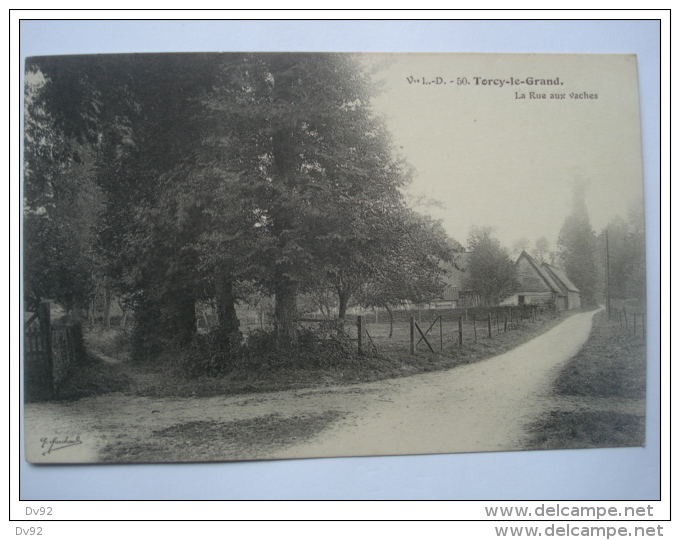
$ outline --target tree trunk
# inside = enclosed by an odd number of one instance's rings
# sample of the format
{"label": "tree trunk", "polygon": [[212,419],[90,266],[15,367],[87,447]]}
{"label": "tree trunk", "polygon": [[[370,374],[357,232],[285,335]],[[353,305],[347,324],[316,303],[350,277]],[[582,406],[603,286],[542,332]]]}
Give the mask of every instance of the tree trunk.
{"label": "tree trunk", "polygon": [[337,289],[339,302],[338,313],[338,333],[342,336],[344,333],[344,326],[349,299],[350,295],[347,290]]}
{"label": "tree trunk", "polygon": [[125,308],[120,300],[117,303],[122,313],[122,317],[120,325],[124,330],[124,327],[125,329],[128,312]]}
{"label": "tree trunk", "polygon": [[105,300],[104,313],[103,315],[104,319],[103,321],[104,327],[107,331],[111,329],[110,320],[111,310],[111,306],[113,294],[109,291],[105,291]]}
{"label": "tree trunk", "polygon": [[[272,232],[277,241],[278,253],[285,253],[291,241],[289,233],[297,227],[294,211],[294,205],[288,200],[288,194],[294,200],[293,196],[296,179],[298,158],[292,134],[297,130],[298,118],[292,117],[275,128],[271,137],[273,163],[275,176],[273,182],[281,193],[287,196],[277,198],[271,208]],[[277,266],[274,272],[275,282],[274,288],[275,300],[274,325],[277,345],[281,347],[297,347],[298,342],[297,325],[297,303],[298,285],[295,279],[295,261]],[[275,105],[290,104],[291,89],[296,80],[290,69],[297,61],[282,54],[273,58],[271,64],[274,85],[273,96]]]}
{"label": "tree trunk", "polygon": [[289,280],[281,279],[276,283],[275,298],[275,311],[274,315],[275,331],[276,340],[278,345],[284,347],[296,347],[298,343],[297,326],[297,284]]}
{"label": "tree trunk", "polygon": [[91,295],[90,297],[90,301],[88,307],[88,318],[89,324],[93,327],[94,327],[96,320],[96,314],[95,312],[96,308],[95,295]]}
{"label": "tree trunk", "polygon": [[393,335],[393,313],[389,306],[385,306],[386,311],[387,310],[389,317],[390,330],[389,331],[388,339],[391,339]]}
{"label": "tree trunk", "polygon": [[345,318],[349,300],[349,294],[345,291],[341,291],[343,292],[339,292],[339,305],[338,318],[344,320]]}
{"label": "tree trunk", "polygon": [[195,301],[194,297],[190,294],[178,292],[174,300],[168,308],[173,312],[168,314],[169,324],[167,328],[170,338],[174,340],[181,346],[188,345],[192,340],[196,332],[196,324]]}
{"label": "tree trunk", "polygon": [[239,343],[241,338],[240,329],[240,322],[237,316],[235,306],[236,302],[233,293],[233,282],[226,280],[218,280],[216,288],[217,315],[218,319],[218,329],[221,335],[227,339],[231,342]]}

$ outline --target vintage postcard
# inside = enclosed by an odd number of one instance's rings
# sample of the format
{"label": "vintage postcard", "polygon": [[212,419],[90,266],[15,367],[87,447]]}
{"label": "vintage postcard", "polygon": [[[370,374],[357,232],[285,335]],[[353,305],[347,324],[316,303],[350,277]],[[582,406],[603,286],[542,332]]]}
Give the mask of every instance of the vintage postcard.
{"label": "vintage postcard", "polygon": [[643,186],[636,56],[632,55],[248,53],[33,56],[25,64],[23,224],[24,344],[23,353],[25,458],[32,463],[162,463],[636,446],[645,445],[646,312]]}

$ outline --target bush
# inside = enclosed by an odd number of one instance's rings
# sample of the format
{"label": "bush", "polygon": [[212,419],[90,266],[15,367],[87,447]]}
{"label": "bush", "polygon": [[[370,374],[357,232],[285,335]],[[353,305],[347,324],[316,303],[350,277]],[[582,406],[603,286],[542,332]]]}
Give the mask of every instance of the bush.
{"label": "bush", "polygon": [[179,367],[186,376],[193,377],[208,376],[213,377],[235,372],[244,373],[258,373],[285,370],[314,370],[344,367],[355,365],[360,361],[357,356],[355,342],[342,340],[338,336],[337,327],[331,322],[308,327],[300,326],[298,336],[298,347],[289,349],[277,347],[274,331],[257,329],[252,331],[243,344],[230,344],[228,340],[214,332],[203,335],[197,335],[190,345],[180,354]]}
{"label": "bush", "polygon": [[311,326],[299,326],[298,331],[298,348],[287,349],[277,348],[274,331],[254,331],[248,338],[242,351],[243,359],[248,365],[265,364],[264,368],[299,369],[305,370],[314,369],[337,368],[357,363],[356,343],[344,340],[338,336],[337,321],[321,321]]}
{"label": "bush", "polygon": [[183,349],[179,357],[179,366],[183,373],[189,377],[212,376],[217,376],[224,373],[232,368],[235,360],[239,355],[240,346],[237,339],[230,339],[220,332],[214,331],[203,335],[199,334],[195,335],[189,346]]}
{"label": "bush", "polygon": [[84,363],[72,370],[70,374],[55,390],[54,400],[73,400],[115,392],[125,391],[130,388],[130,379],[113,365],[108,364],[95,358],[88,356]]}

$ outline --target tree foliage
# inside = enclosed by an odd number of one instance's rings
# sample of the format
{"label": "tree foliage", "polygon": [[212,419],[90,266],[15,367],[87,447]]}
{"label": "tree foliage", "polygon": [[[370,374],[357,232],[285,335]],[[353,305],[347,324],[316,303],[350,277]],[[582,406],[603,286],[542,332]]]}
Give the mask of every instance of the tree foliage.
{"label": "tree foliage", "polygon": [[[632,207],[626,219],[618,216],[610,222],[597,239],[601,254],[606,252],[606,234],[609,241],[609,291],[612,298],[622,300],[633,300],[644,304],[646,291],[645,248],[644,221],[642,211]],[[606,271],[602,260],[602,272]]]}
{"label": "tree foliage", "polygon": [[488,227],[473,227],[468,238],[468,249],[470,253],[464,285],[465,288],[479,294],[487,305],[496,305],[504,298],[518,290],[519,284],[516,278],[515,268],[507,250],[501,246],[500,241],[492,236],[492,229]]}
{"label": "tree foliage", "polygon": [[403,198],[399,190],[407,181],[409,172],[404,163],[395,158],[387,131],[370,108],[371,88],[369,79],[354,59],[345,55],[296,54],[292,55],[252,55],[224,65],[220,87],[206,96],[205,102],[218,120],[221,141],[239,140],[239,144],[228,144],[232,162],[246,164],[238,170],[245,182],[242,199],[258,218],[266,248],[258,251],[261,284],[275,295],[277,336],[282,343],[295,344],[296,301],[298,294],[329,287],[337,292],[341,319],[351,299],[364,284],[381,273],[381,266],[394,243],[391,238],[403,207]]}
{"label": "tree foliage", "polygon": [[26,282],[37,295],[81,307],[95,287],[116,291],[134,307],[136,349],[139,356],[193,340],[196,301],[216,302],[222,342],[240,339],[235,304],[246,294],[274,294],[277,337],[280,345],[296,345],[297,295],[326,287],[336,292],[342,314],[359,290],[399,285],[401,299],[424,300],[441,286],[439,261],[446,256],[446,237],[441,226],[406,209],[401,191],[411,175],[408,166],[395,155],[387,129],[371,110],[371,79],[356,60],[347,55],[301,54],[132,55],[34,58],[27,60],[25,195]]}
{"label": "tree foliage", "polygon": [[29,68],[26,75],[24,178],[24,243],[25,247],[24,270],[24,288],[28,296],[52,299],[63,304],[70,312],[86,303],[93,286],[92,274],[96,263],[93,248],[97,224],[104,202],[103,194],[94,181],[96,163],[93,148],[88,144],[65,136],[58,128],[57,120],[47,107],[46,96],[49,80],[38,70]]}
{"label": "tree foliage", "polygon": [[566,218],[559,235],[557,242],[563,267],[568,277],[581,292],[583,305],[596,305],[596,294],[599,289],[601,282],[596,263],[596,247],[595,234],[591,226],[585,202],[585,186],[582,182],[574,185],[572,208],[572,213]]}

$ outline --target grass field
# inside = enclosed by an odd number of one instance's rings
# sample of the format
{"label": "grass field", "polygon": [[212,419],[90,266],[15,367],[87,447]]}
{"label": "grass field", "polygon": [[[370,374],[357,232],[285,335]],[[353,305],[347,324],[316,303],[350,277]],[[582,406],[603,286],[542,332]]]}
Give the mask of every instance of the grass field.
{"label": "grass field", "polygon": [[[645,440],[645,417],[644,404],[646,381],[646,360],[644,339],[639,332],[633,336],[631,328],[627,331],[616,321],[609,321],[604,312],[595,316],[592,334],[579,353],[564,367],[553,385],[552,391],[557,400],[565,399],[569,402],[585,404],[585,410],[561,410],[557,407],[531,427],[533,434],[530,447],[544,449],[625,446],[642,446]],[[589,403],[598,405],[587,409]]]}

